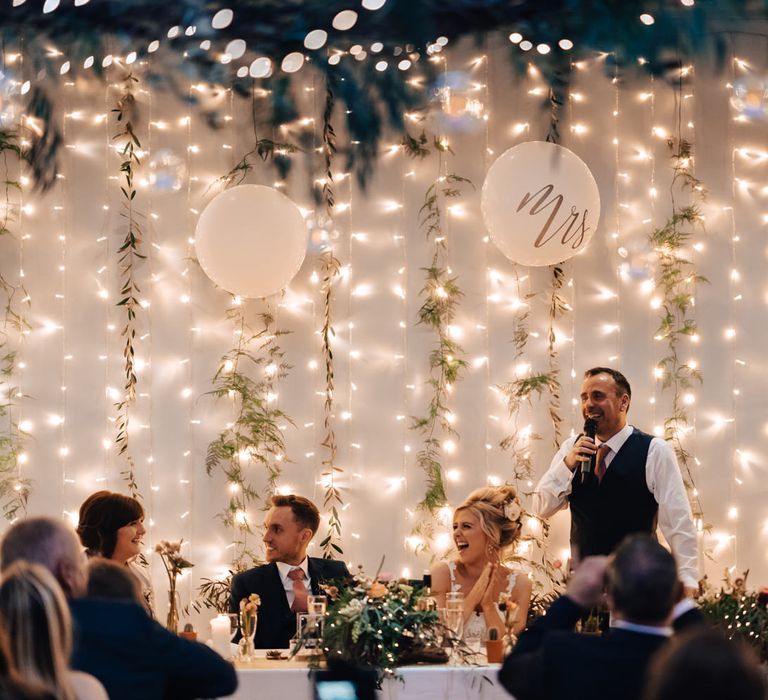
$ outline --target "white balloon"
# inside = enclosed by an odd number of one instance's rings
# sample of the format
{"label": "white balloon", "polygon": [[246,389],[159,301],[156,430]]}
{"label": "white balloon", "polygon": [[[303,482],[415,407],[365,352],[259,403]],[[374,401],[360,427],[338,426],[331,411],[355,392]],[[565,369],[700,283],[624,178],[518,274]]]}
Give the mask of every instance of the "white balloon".
{"label": "white balloon", "polygon": [[492,239],[504,255],[514,262],[530,266],[544,266],[558,263],[571,257],[585,248],[596,231],[600,213],[600,199],[597,185],[587,165],[569,149],[547,142],[532,141],[517,145],[503,153],[490,167],[483,186],[481,205],[484,221]]}
{"label": "white balloon", "polygon": [[244,297],[265,297],[282,290],[298,272],[304,260],[307,241],[307,229],[300,210],[287,196],[272,188],[259,185],[240,185],[220,193],[205,208],[198,220],[195,237],[195,244],[198,261],[205,272],[212,281],[230,293]]}

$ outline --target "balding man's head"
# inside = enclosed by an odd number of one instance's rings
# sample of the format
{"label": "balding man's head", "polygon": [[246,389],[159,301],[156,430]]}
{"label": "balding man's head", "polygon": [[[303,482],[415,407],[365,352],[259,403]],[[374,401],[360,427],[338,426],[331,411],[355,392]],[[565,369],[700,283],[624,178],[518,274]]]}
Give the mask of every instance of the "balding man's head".
{"label": "balding man's head", "polygon": [[609,604],[618,618],[631,622],[642,624],[657,625],[666,623],[682,590],[678,577],[675,559],[667,550],[647,535],[633,535],[626,538],[617,550],[607,570]]}
{"label": "balding man's head", "polygon": [[85,594],[87,581],[87,563],[78,539],[73,530],[62,522],[51,518],[38,517],[25,519],[14,524],[5,535],[0,546],[0,568],[4,571],[13,563],[20,560],[39,564],[51,571],[62,587],[67,597],[80,597]]}

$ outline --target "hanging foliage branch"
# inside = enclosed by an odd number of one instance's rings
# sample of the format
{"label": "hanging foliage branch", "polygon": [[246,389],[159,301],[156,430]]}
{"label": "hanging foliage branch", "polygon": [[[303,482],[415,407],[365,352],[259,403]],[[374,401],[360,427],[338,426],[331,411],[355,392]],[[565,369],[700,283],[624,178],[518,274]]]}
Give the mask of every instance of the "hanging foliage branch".
{"label": "hanging foliage branch", "polygon": [[335,200],[333,189],[333,184],[332,161],[337,149],[336,146],[336,134],[331,120],[332,118],[335,100],[329,81],[327,79],[326,84],[326,94],[325,105],[323,115],[323,130],[322,135],[323,143],[322,150],[324,162],[324,174],[322,180],[322,195],[326,208],[327,215],[331,216]]}
{"label": "hanging foliage branch", "polygon": [[[248,538],[253,532],[247,512],[250,506],[261,499],[266,508],[281,473],[281,466],[285,459],[285,445],[281,423],[294,424],[289,416],[274,406],[276,383],[288,375],[289,368],[277,340],[288,332],[274,328],[274,317],[269,313],[261,313],[262,328],[255,334],[248,328],[241,305],[236,305],[227,310],[227,317],[234,322],[237,332],[238,344],[224,355],[213,378],[214,389],[206,394],[218,399],[229,397],[233,400],[236,412],[235,419],[207,446],[206,471],[209,476],[218,468],[224,474],[230,494],[227,506],[218,516],[225,525],[234,528],[237,534],[234,556],[234,567],[242,571],[258,559],[250,549]],[[247,476],[251,465],[261,465],[266,471],[266,487],[261,495]]]}
{"label": "hanging foliage branch", "polygon": [[548,412],[553,426],[553,439],[555,448],[559,449],[561,441],[561,427],[562,423],[561,406],[558,354],[555,347],[556,337],[554,326],[558,318],[564,313],[572,309],[561,293],[564,280],[564,271],[558,264],[552,268],[552,289],[550,297],[548,320],[548,342],[547,349],[548,361],[547,386],[549,390]]}
{"label": "hanging foliage branch", "polygon": [[336,554],[344,554],[340,545],[341,533],[341,524],[338,508],[343,502],[340,488],[336,484],[336,477],[344,471],[336,465],[336,460],[338,448],[335,435],[333,406],[334,382],[333,352],[331,345],[331,338],[335,333],[332,323],[332,295],[334,280],[340,275],[340,262],[329,250],[320,257],[323,275],[321,289],[324,301],[324,317],[322,331],[322,354],[324,359],[326,380],[324,410],[324,427],[325,435],[321,445],[327,450],[327,456],[322,462],[323,468],[321,479],[325,485],[324,508],[329,514],[328,532],[320,543],[324,558],[334,558]]}
{"label": "hanging foliage branch", "polygon": [[[440,178],[428,188],[420,213],[420,226],[425,232],[427,239],[435,242],[431,265],[425,269],[425,284],[420,293],[423,301],[418,313],[418,322],[432,328],[437,333],[437,345],[429,355],[430,378],[428,383],[432,391],[425,416],[412,417],[411,428],[423,436],[423,445],[416,458],[418,466],[424,471],[426,479],[426,491],[418,507],[434,515],[435,511],[447,503],[443,474],[441,437],[459,437],[448,418],[448,394],[468,364],[462,357],[464,352],[460,345],[450,337],[448,327],[455,315],[459,300],[463,296],[456,279],[444,265],[446,249],[440,206],[441,199],[455,199],[461,195],[461,185],[472,184],[470,180],[455,174],[449,174]],[[449,150],[446,144],[441,151]]]}
{"label": "hanging foliage branch", "polygon": [[[31,487],[31,480],[19,478],[19,457],[23,448],[24,436],[13,416],[15,400],[23,397],[13,382],[16,366],[17,351],[14,347],[14,338],[22,338],[22,333],[30,327],[22,312],[22,305],[29,302],[29,296],[20,283],[15,285],[0,273],[0,296],[2,300],[3,316],[0,332],[0,382],[3,398],[0,402],[0,423],[4,427],[0,437],[0,501],[4,516],[8,521],[26,515],[26,507]],[[10,224],[15,217],[19,207],[12,202],[11,192],[20,190],[19,182],[10,179],[7,155],[12,154],[18,159],[22,156],[16,133],[0,130],[0,154],[2,154],[5,173],[4,186],[4,211],[0,227],[0,238],[11,235]],[[19,302],[18,293],[24,293],[24,298]]]}
{"label": "hanging foliage branch", "polygon": [[136,310],[139,305],[137,296],[140,290],[136,281],[135,262],[147,258],[141,252],[142,232],[133,203],[137,193],[134,184],[135,168],[141,164],[136,150],[142,147],[134,131],[135,100],[133,89],[139,80],[129,73],[124,79],[123,92],[112,112],[116,114],[117,123],[123,127],[113,138],[121,147],[120,153],[122,157],[120,168],[122,176],[121,190],[123,197],[123,208],[121,215],[127,225],[123,242],[118,249],[119,276],[121,281],[120,298],[116,306],[124,308],[126,321],[120,335],[124,339],[123,350],[125,380],[123,398],[115,404],[118,413],[116,445],[119,455],[125,457],[127,466],[121,473],[133,498],[141,498],[136,480],[134,460],[129,450],[129,430],[130,412],[135,402],[137,382],[135,363]]}
{"label": "hanging foliage branch", "polygon": [[259,138],[258,129],[258,121],[256,99],[256,89],[254,85],[251,90],[251,118],[254,141],[253,147],[247,152],[242,157],[227,173],[216,180],[213,184],[220,184],[223,190],[231,186],[241,184],[254,168],[253,160],[256,156],[264,163],[269,162],[275,164],[282,178],[287,172],[287,167],[285,161],[288,155],[301,151],[299,147],[289,142],[278,142],[271,139]]}
{"label": "hanging foliage branch", "polygon": [[[695,264],[687,257],[686,248],[695,229],[704,225],[699,206],[705,198],[704,188],[692,171],[692,145],[683,138],[668,140],[674,174],[670,187],[672,214],[665,224],[651,233],[649,239],[657,257],[658,269],[655,286],[662,291],[660,324],[655,334],[657,338],[666,342],[666,355],[656,364],[662,373],[662,390],[671,393],[671,414],[664,421],[664,438],[671,442],[682,470],[693,508],[695,519],[702,516],[701,504],[696,492],[691,469],[691,455],[686,449],[681,438],[689,423],[689,412],[682,400],[683,391],[702,381],[701,371],[680,360],[680,342],[697,334],[697,322],[692,318],[695,283],[708,281],[696,272]],[[689,193],[691,201],[687,206],[680,206],[675,194]]]}

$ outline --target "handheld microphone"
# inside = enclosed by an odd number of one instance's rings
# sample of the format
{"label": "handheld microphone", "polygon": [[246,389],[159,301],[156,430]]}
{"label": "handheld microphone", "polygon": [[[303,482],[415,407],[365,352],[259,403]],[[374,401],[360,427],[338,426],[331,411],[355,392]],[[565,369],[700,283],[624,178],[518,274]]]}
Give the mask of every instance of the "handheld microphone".
{"label": "handheld microphone", "polygon": [[[590,459],[581,462],[581,480],[583,484],[586,481],[587,475],[594,472],[596,461],[596,454],[590,454]],[[596,434],[597,422],[592,418],[587,418],[584,423],[583,434],[588,437],[592,438],[594,441]]]}

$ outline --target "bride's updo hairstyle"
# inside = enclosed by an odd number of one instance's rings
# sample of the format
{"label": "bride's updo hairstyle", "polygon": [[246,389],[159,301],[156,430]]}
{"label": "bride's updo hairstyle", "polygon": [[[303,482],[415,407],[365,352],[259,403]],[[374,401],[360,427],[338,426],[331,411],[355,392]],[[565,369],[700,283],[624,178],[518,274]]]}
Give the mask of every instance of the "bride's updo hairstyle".
{"label": "bride's updo hairstyle", "polygon": [[512,545],[520,536],[523,510],[515,488],[511,485],[506,485],[480,488],[472,492],[461,505],[457,507],[456,512],[467,510],[476,515],[480,523],[481,529],[488,538],[490,545],[496,548],[504,549]]}

